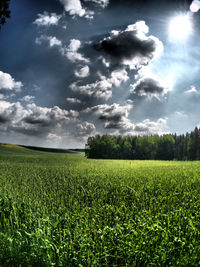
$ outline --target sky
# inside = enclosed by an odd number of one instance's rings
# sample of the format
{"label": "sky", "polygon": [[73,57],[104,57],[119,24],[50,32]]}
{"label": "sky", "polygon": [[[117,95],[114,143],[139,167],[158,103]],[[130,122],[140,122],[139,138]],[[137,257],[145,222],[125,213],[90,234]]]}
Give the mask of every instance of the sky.
{"label": "sky", "polygon": [[150,135],[170,133],[182,134],[190,131],[200,124],[200,51],[199,47],[200,39],[200,16],[198,12],[189,16],[189,25],[175,23],[175,18],[187,15],[192,1],[138,0],[42,0],[10,0],[11,17],[0,30],[0,142],[47,147],[70,148],[83,148],[89,136],[100,134],[129,135]]}

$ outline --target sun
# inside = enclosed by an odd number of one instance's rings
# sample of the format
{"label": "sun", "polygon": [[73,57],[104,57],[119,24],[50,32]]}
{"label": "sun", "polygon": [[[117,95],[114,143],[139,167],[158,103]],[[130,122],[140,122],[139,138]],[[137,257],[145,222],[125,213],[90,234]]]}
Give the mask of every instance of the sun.
{"label": "sun", "polygon": [[170,41],[177,41],[179,42],[184,41],[188,38],[192,31],[192,24],[191,19],[189,15],[180,15],[175,17],[170,21],[169,28],[169,33]]}

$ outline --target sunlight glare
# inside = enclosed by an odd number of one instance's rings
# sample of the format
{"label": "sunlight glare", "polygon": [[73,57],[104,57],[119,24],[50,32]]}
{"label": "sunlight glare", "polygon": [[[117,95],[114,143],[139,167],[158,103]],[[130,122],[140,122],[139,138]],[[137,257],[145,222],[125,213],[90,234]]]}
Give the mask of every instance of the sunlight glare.
{"label": "sunlight glare", "polygon": [[169,30],[170,40],[173,41],[185,41],[189,36],[192,30],[192,26],[191,19],[188,15],[181,15],[174,17],[171,21],[169,26]]}

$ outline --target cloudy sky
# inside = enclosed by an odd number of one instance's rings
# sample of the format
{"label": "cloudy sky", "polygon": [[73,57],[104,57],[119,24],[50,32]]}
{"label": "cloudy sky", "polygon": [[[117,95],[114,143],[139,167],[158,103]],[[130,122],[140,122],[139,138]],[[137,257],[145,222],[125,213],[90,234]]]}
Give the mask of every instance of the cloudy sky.
{"label": "cloudy sky", "polygon": [[11,0],[11,17],[0,31],[0,142],[4,142],[42,146],[68,148],[83,147],[88,137],[97,134],[143,135],[169,133],[169,132],[181,134],[193,130],[195,126],[200,124],[200,26],[200,16],[196,12],[190,19],[190,28],[185,25],[177,30],[176,25],[171,23],[175,18],[188,12],[191,1],[141,0],[37,0]]}

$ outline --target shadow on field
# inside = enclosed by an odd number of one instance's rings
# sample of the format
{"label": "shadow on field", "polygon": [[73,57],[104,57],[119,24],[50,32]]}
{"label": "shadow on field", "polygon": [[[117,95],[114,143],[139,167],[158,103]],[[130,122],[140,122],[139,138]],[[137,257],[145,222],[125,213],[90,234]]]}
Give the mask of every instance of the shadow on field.
{"label": "shadow on field", "polygon": [[21,147],[22,147],[33,150],[46,152],[61,153],[78,153],[86,151],[83,149],[64,149],[48,148],[41,147],[29,146],[25,146],[21,145]]}

